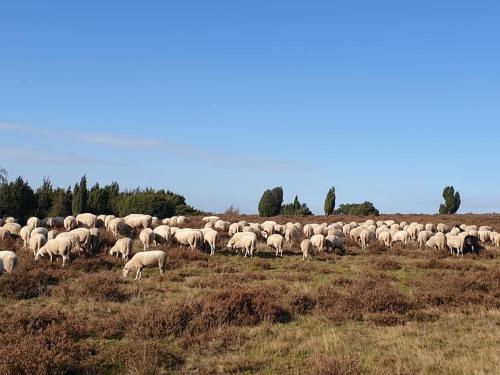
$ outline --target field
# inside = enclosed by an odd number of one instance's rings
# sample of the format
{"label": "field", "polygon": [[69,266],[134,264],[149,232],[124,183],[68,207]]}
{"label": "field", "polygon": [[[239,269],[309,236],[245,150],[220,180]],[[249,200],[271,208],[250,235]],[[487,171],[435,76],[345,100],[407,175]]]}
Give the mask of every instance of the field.
{"label": "field", "polygon": [[[20,240],[0,242],[2,250],[15,250],[22,260],[18,271],[0,276],[0,359],[0,374],[170,374],[384,374],[498,374],[500,367],[500,250],[487,245],[479,255],[467,254],[463,259],[410,246],[387,249],[377,244],[362,252],[356,243],[348,242],[347,254],[322,253],[304,262],[298,248],[286,250],[283,258],[275,258],[263,243],[253,260],[219,250],[213,258],[200,252],[168,247],[169,271],[161,277],[157,269],[147,269],[140,282],[122,278],[123,261],[106,255],[113,238],[104,233],[103,251],[92,257],[75,259],[64,269],[60,263],[34,262],[32,255],[22,249]],[[453,224],[460,223],[490,225],[500,232],[500,215],[455,215],[451,216],[392,215],[375,218]],[[352,217],[313,217],[298,219],[303,222],[366,220]],[[225,217],[230,221],[241,219],[257,221],[256,217]],[[284,223],[297,218],[279,217],[277,221]],[[202,227],[198,217],[192,227]],[[136,241],[133,246],[138,251],[142,246]]]}

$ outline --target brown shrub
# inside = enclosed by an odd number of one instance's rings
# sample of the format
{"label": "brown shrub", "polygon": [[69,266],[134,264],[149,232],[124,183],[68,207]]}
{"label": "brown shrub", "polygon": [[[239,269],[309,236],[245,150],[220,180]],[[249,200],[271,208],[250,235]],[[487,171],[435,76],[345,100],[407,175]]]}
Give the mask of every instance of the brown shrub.
{"label": "brown shrub", "polygon": [[198,265],[208,266],[209,256],[196,250],[191,250],[180,248],[176,248],[169,250],[168,255],[169,256],[168,263],[168,269],[174,269],[182,267],[184,265],[194,262],[199,262]]}
{"label": "brown shrub", "polygon": [[304,272],[290,272],[288,273],[284,273],[279,275],[278,278],[285,281],[290,282],[310,282],[313,278],[308,274]]}
{"label": "brown shrub", "polygon": [[48,288],[50,284],[54,284],[59,280],[54,277],[48,272],[36,269],[26,270],[18,269],[11,273],[4,274],[0,279],[0,296],[3,297],[15,299],[29,299],[49,294],[49,290]]}
{"label": "brown shrub", "polygon": [[369,322],[377,326],[393,326],[402,325],[406,324],[406,319],[402,316],[397,314],[389,313],[376,313],[372,314],[367,314],[366,319]]}
{"label": "brown shrub", "polygon": [[365,278],[356,281],[353,285],[350,291],[354,297],[358,298],[363,305],[366,312],[375,313],[396,313],[403,314],[412,308],[406,296],[393,287],[386,281],[382,279]]}
{"label": "brown shrub", "polygon": [[88,298],[96,301],[119,302],[126,301],[129,297],[121,285],[123,282],[118,276],[110,272],[102,272],[98,273],[83,274],[78,280],[78,283],[67,284],[69,283],[60,284],[54,291],[54,295],[70,300],[74,298]]}
{"label": "brown shrub", "polygon": [[397,262],[393,260],[388,258],[382,257],[383,258],[376,259],[373,264],[376,269],[381,270],[397,270],[401,268],[401,265]]}
{"label": "brown shrub", "polygon": [[108,259],[98,256],[100,257],[85,258],[81,257],[76,259],[71,262],[71,266],[73,269],[82,271],[86,273],[94,273],[102,271],[109,271],[113,269],[113,267],[120,267],[123,265],[121,261],[111,257]]}
{"label": "brown shrub", "polygon": [[295,314],[304,314],[312,310],[316,307],[317,301],[310,294],[298,292],[286,297],[285,301],[291,312]]}
{"label": "brown shrub", "polygon": [[197,312],[195,305],[184,303],[176,303],[158,307],[147,307],[137,313],[136,317],[131,323],[133,332],[138,336],[144,338],[165,338],[171,336],[181,336],[186,330],[189,324]]}
{"label": "brown shrub", "polygon": [[234,273],[223,275],[222,274],[209,276],[199,277],[191,279],[187,284],[188,287],[193,288],[199,288],[204,289],[208,288],[215,289],[225,288],[229,285],[233,286],[238,285],[245,286],[242,284],[246,284],[252,281],[258,280],[259,281],[266,280],[267,278],[265,274],[257,272],[245,272],[241,273]]}
{"label": "brown shrub", "polygon": [[269,270],[274,269],[273,263],[267,260],[259,259],[258,259],[253,262],[254,267],[259,268],[263,270]]}
{"label": "brown shrub", "polygon": [[444,260],[440,259],[433,258],[429,259],[416,262],[416,266],[419,268],[428,269],[446,269],[464,271],[483,271],[487,268],[470,260],[462,259],[459,260],[449,259]]}
{"label": "brown shrub", "polygon": [[313,354],[310,361],[311,367],[309,373],[312,375],[358,375],[362,374],[362,369],[358,358],[348,355],[336,355],[332,356],[320,353],[322,354]]}

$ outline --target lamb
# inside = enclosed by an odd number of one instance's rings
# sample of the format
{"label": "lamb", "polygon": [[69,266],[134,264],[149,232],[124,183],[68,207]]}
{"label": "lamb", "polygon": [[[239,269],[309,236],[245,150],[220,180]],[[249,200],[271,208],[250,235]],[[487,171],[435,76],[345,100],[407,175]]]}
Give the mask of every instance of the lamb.
{"label": "lamb", "polygon": [[72,216],[66,216],[64,220],[64,228],[68,231],[69,231],[76,228],[78,225],[76,219]]}
{"label": "lamb", "polygon": [[203,238],[205,243],[210,247],[211,253],[210,255],[214,255],[216,249],[216,245],[218,240],[219,235],[217,231],[209,228],[206,228],[201,230],[203,234]]}
{"label": "lamb", "polygon": [[393,248],[392,247],[392,235],[390,231],[389,230],[385,230],[385,231],[380,232],[378,236],[378,241],[382,243],[387,247]]}
{"label": "lamb", "polygon": [[121,253],[121,255],[123,259],[127,259],[130,257],[132,248],[132,240],[129,238],[122,238],[118,240],[117,240],[115,244],[111,249],[109,252],[110,255],[118,257]]}
{"label": "lamb", "polygon": [[22,227],[19,233],[19,237],[23,240],[23,247],[24,249],[28,249],[29,240],[32,232],[33,228],[29,226],[26,226]]}
{"label": "lamb", "polygon": [[95,228],[96,226],[97,220],[97,216],[93,214],[89,213],[83,213],[76,216],[77,225],[82,226],[84,226],[90,229],[91,228]]}
{"label": "lamb", "polygon": [[418,245],[420,248],[424,247],[427,241],[433,236],[433,232],[431,231],[426,230],[421,232],[420,232],[417,239]]}
{"label": "lamb", "polygon": [[37,233],[30,237],[29,244],[29,249],[33,251],[33,255],[35,256],[37,251],[47,243],[47,239],[43,234]]}
{"label": "lamb", "polygon": [[342,239],[338,236],[333,235],[329,235],[325,237],[325,242],[327,250],[331,250],[338,249],[344,252],[344,247]]}
{"label": "lamb", "polygon": [[275,255],[278,256],[278,252],[282,258],[283,254],[284,238],[282,235],[278,234],[273,234],[267,238],[267,245],[271,247],[271,249],[275,249]]}
{"label": "lamb", "polygon": [[310,238],[313,248],[313,249],[317,249],[318,252],[320,252],[324,249],[325,245],[325,236],[324,236],[320,234],[318,235],[314,235]]}
{"label": "lamb", "polygon": [[16,269],[19,263],[19,259],[15,253],[11,251],[0,251],[0,276],[5,271],[9,272],[9,273]]}
{"label": "lamb", "polygon": [[42,222],[39,218],[35,217],[30,217],[27,221],[27,226],[33,228],[33,229],[38,227],[42,226]]}
{"label": "lamb", "polygon": [[149,228],[144,228],[140,233],[139,238],[144,247],[144,251],[147,251],[150,247],[151,245],[156,246],[155,240],[155,236],[153,230]]}
{"label": "lamb", "polygon": [[137,281],[142,278],[142,269],[145,267],[151,267],[158,266],[161,274],[167,270],[167,257],[166,253],[162,251],[157,250],[155,251],[141,252],[137,253],[133,256],[131,260],[126,263],[123,269],[123,276],[127,277],[130,271],[136,270],[136,275],[135,280]]}
{"label": "lamb", "polygon": [[67,259],[69,261],[69,256],[71,251],[73,247],[73,243],[70,238],[57,238],[47,242],[45,245],[38,250],[35,256],[35,261],[39,260],[40,258],[46,256],[44,255],[49,255],[51,263],[53,260],[53,256],[57,255],[62,257],[62,264],[64,268]]}
{"label": "lamb", "polygon": [[363,250],[365,250],[370,242],[371,241],[375,239],[375,236],[371,231],[367,230],[362,230],[360,233],[360,238],[362,249]]}
{"label": "lamb", "polygon": [[312,254],[312,250],[313,250],[312,244],[310,239],[306,239],[302,241],[300,246],[303,256],[303,260],[306,260],[304,259],[309,258],[309,254],[313,255]]}
{"label": "lamb", "polygon": [[255,251],[257,244],[257,237],[254,233],[248,232],[238,232],[228,241],[227,248],[232,250],[234,249],[236,250],[241,249],[245,251],[244,256],[250,255],[250,257],[253,257],[253,252]]}

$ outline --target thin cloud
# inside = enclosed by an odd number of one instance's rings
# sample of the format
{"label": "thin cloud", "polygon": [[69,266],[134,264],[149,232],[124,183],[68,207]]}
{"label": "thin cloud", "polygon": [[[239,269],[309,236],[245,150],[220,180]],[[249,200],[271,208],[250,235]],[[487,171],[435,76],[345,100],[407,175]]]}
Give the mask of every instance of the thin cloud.
{"label": "thin cloud", "polygon": [[114,147],[126,147],[138,149],[155,150],[163,149],[167,152],[172,152],[183,157],[203,161],[217,167],[228,168],[254,169],[264,172],[271,172],[275,170],[282,172],[298,172],[302,173],[311,170],[311,166],[307,166],[303,163],[293,162],[262,156],[262,157],[243,155],[233,155],[217,151],[216,152],[205,149],[184,144],[180,144],[169,140],[162,140],[140,137],[136,137],[111,134],[89,133],[85,132],[61,130],[46,128],[39,128],[31,126],[5,123],[0,123],[0,129],[11,131],[17,131],[45,136],[50,139],[59,139],[63,138],[69,141],[83,142],[89,144]]}

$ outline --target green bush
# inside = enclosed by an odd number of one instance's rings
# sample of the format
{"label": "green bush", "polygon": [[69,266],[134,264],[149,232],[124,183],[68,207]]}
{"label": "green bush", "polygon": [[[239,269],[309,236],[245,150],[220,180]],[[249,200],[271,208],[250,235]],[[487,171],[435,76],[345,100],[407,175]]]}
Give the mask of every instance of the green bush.
{"label": "green bush", "polygon": [[276,187],[270,191],[269,189],[264,192],[259,203],[258,207],[259,215],[262,217],[267,217],[276,216],[280,214],[281,210],[281,206],[283,202],[283,187]]}
{"label": "green bush", "polygon": [[281,215],[294,216],[308,216],[313,214],[310,210],[305,203],[303,204],[300,203],[297,196],[296,195],[294,202],[289,204],[286,204],[281,207]]}
{"label": "green bush", "polygon": [[337,214],[349,215],[362,216],[378,216],[379,212],[374,206],[371,202],[366,201],[360,204],[355,203],[347,204],[341,204],[335,212]]}

